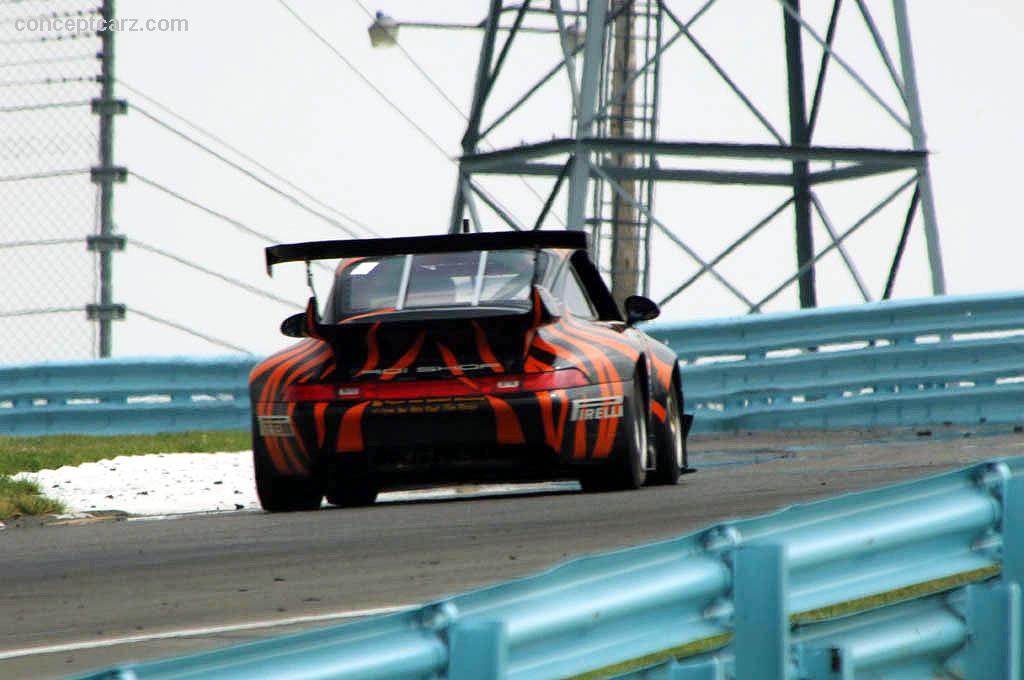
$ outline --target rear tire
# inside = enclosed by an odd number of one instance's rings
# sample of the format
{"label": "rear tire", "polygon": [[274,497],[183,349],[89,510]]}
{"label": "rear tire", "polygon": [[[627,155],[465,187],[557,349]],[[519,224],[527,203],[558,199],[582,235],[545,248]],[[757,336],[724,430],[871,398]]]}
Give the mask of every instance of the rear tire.
{"label": "rear tire", "polygon": [[376,500],[378,493],[378,487],[374,478],[370,459],[367,454],[337,454],[345,457],[340,460],[334,461],[329,465],[326,492],[328,502],[338,507],[356,507],[372,505]]}
{"label": "rear tire", "polygon": [[322,485],[315,477],[306,479],[283,476],[278,474],[269,459],[265,445],[260,437],[253,436],[253,457],[255,481],[258,498],[263,509],[269,512],[283,512],[315,510],[320,507],[323,497]]}
{"label": "rear tire", "polygon": [[686,434],[676,385],[674,383],[669,388],[666,403],[665,423],[657,439],[657,449],[656,470],[649,475],[649,483],[653,485],[674,485],[678,482],[681,472],[687,465]]}
{"label": "rear tire", "polygon": [[623,444],[611,452],[611,459],[608,463],[583,471],[579,481],[584,492],[591,492],[639,489],[646,479],[645,461],[648,444],[647,431],[647,403],[645,398],[641,376],[635,374],[632,383],[629,420],[623,424],[626,430]]}

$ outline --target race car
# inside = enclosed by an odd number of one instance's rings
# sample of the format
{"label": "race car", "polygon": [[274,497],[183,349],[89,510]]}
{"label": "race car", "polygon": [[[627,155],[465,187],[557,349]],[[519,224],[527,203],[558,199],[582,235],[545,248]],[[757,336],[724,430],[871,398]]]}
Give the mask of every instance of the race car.
{"label": "race car", "polygon": [[639,295],[625,299],[623,316],[589,255],[586,233],[575,231],[530,231],[313,242],[270,246],[266,250],[267,270],[282,262],[305,262],[309,275],[311,262],[331,259],[332,285],[321,312],[315,290],[305,311],[283,320],[281,333],[303,340],[259,363],[250,374],[255,482],[262,507],[270,512],[315,509],[326,499],[336,507],[373,504],[380,490],[448,483],[577,479],[585,492],[637,488],[644,484],[675,484],[687,465],[686,440],[693,417],[683,412],[683,391],[675,353],[634,326],[659,315],[657,304]]}

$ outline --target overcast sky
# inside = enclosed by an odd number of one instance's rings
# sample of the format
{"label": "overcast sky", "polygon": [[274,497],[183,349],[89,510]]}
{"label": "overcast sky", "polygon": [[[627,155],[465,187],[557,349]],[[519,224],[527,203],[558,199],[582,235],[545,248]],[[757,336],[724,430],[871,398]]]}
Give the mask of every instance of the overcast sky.
{"label": "overcast sky", "polygon": [[[240,3],[187,1],[173,3],[119,0],[122,18],[187,18],[188,32],[122,33],[117,38],[117,74],[126,83],[229,142],[306,191],[384,236],[437,233],[447,227],[459,142],[466,123],[398,50],[371,50],[366,32],[369,18],[354,0],[287,0],[289,5],[435,141],[429,141],[335,54],[306,30],[277,0]],[[1019,68],[1024,64],[1024,5],[1010,0],[963,2],[910,0],[910,17],[949,293],[964,294],[1020,288],[1021,227],[1018,168],[1024,145]],[[282,242],[347,237],[344,232],[216,160],[135,110],[117,120],[117,161],[137,173]],[[262,354],[285,344],[276,327],[292,308],[250,294],[131,245],[116,261],[115,300]],[[116,218],[120,232],[301,305],[306,297],[300,265],[267,280],[262,265],[262,241],[133,178],[117,189]],[[788,136],[781,10],[776,0],[719,0],[692,29],[779,131]],[[725,87],[684,39],[669,50],[663,66],[661,128],[663,140],[773,142],[771,136]],[[787,197],[784,189],[663,185],[658,188],[654,209],[660,219],[707,260]],[[816,143],[907,149],[909,137],[833,63]],[[402,29],[399,40],[419,65],[464,112],[469,107],[480,33]],[[765,295],[793,271],[792,221],[785,217],[772,225],[723,265],[722,273],[755,298]],[[495,146],[545,140],[568,132],[569,108],[566,79],[561,75],[492,139]],[[910,192],[849,242],[873,298],[880,295]],[[136,316],[115,326],[115,355],[221,353],[227,350]],[[491,119],[558,59],[557,44],[549,36],[530,36],[513,50],[485,118]],[[852,1],[846,3],[841,16],[835,49],[893,105],[897,96]],[[822,189],[821,198],[840,232],[909,177],[906,173]],[[682,320],[741,314],[744,305],[709,278],[665,308],[664,319]],[[379,8],[400,20],[478,21],[486,2],[386,0]],[[674,287],[698,266],[670,242],[657,240],[652,280],[654,298]],[[927,296],[931,290],[919,218],[896,290],[897,297]],[[524,222],[533,222],[541,201],[518,180],[483,180],[484,185]],[[834,257],[823,263],[819,278],[821,304],[852,304],[860,300],[852,281]],[[245,166],[252,165],[121,85],[117,94]],[[884,35],[895,55],[890,2],[870,1]],[[803,2],[809,19],[824,33],[830,2]],[[805,35],[810,89],[819,52]],[[792,310],[797,298],[792,288],[767,307]],[[682,18],[691,15],[699,3],[681,0],[669,4]],[[546,195],[548,182],[531,179],[536,192]],[[815,234],[819,249],[827,238],[819,225]],[[273,185],[297,193],[253,167]]]}

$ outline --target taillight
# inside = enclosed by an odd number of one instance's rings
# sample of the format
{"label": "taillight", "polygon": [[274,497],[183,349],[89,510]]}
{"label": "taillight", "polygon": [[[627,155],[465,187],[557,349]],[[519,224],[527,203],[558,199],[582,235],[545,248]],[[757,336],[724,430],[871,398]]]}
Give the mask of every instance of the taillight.
{"label": "taillight", "polygon": [[420,398],[537,391],[583,386],[589,384],[583,373],[577,369],[569,369],[517,375],[495,375],[424,380],[411,380],[391,382],[370,382],[335,384],[301,384],[291,385],[286,388],[285,397],[286,401],[317,401]]}
{"label": "taillight", "polygon": [[526,391],[538,391],[548,389],[556,389],[583,386],[589,384],[585,376],[580,370],[571,368],[538,373],[524,374],[521,378],[521,390]]}
{"label": "taillight", "polygon": [[286,401],[330,401],[337,398],[337,386],[326,384],[299,384],[286,387],[285,394]]}

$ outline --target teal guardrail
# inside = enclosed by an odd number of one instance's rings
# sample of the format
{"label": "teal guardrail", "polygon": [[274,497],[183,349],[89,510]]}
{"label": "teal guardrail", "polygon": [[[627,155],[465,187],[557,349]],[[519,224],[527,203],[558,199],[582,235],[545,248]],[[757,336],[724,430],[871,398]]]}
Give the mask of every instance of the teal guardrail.
{"label": "teal guardrail", "polygon": [[682,367],[687,410],[694,412],[697,431],[714,430],[899,426],[946,423],[1024,423],[1024,292],[996,295],[928,298],[675,324],[651,324],[645,330],[677,351]]}
{"label": "teal guardrail", "polygon": [[991,461],[926,479],[788,508],[773,514],[715,525],[676,539],[571,561],[541,574],[458,595],[388,616],[181,657],[118,667],[81,678],[198,679],[449,679],[633,678],[687,680],[824,680],[946,678],[1019,680],[1022,660],[1021,585],[1024,581],[1024,457]]}
{"label": "teal guardrail", "polygon": [[[1024,293],[981,296],[928,298],[686,323],[650,324],[645,330],[671,346],[680,356],[687,410],[695,413],[695,431],[887,426],[951,423],[1022,423],[1024,415]],[[65,432],[116,433],[249,428],[246,376],[257,359],[245,356],[204,359],[185,358],[121,359],[0,367],[0,434],[33,435]]]}
{"label": "teal guardrail", "polygon": [[115,434],[175,431],[247,429],[251,426],[247,384],[248,374],[257,359],[250,356],[200,358],[180,357],[121,359],[68,362],[52,362],[0,367],[0,435],[40,435],[60,433]]}

